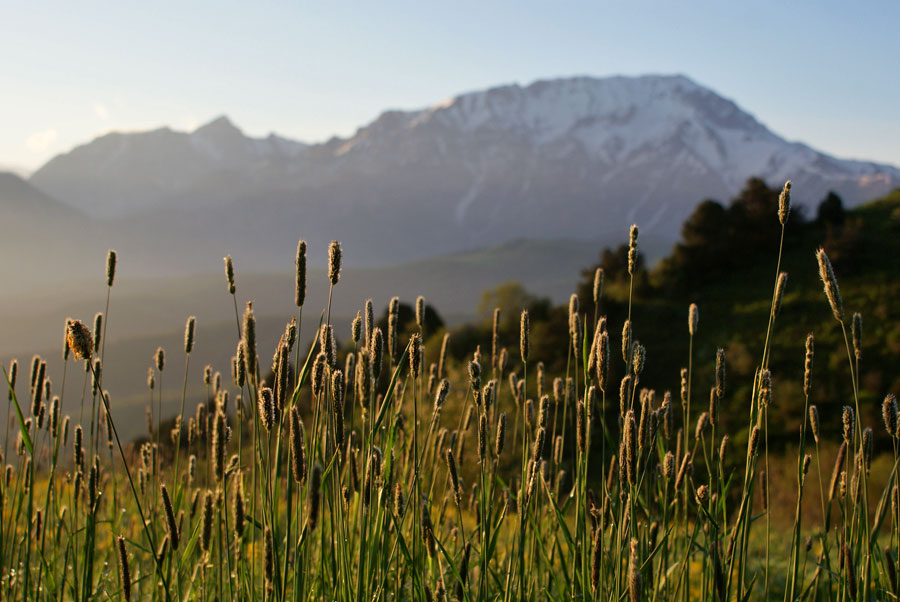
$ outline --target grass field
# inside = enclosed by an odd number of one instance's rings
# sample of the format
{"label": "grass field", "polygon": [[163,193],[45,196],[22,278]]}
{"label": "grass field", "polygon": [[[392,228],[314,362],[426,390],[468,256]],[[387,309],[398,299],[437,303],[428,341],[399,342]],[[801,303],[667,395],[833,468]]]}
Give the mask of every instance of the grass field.
{"label": "grass field", "polygon": [[[781,243],[757,258],[760,286],[771,290],[767,321],[746,382],[731,382],[724,350],[703,358],[694,355],[703,327],[700,309],[692,304],[659,335],[687,341],[679,390],[656,392],[644,376],[653,357],[633,333],[652,334],[633,310],[630,279],[624,319],[617,324],[570,301],[567,337],[554,353],[565,372],[551,374],[533,355],[535,332],[527,309],[518,316],[518,346],[501,347],[497,309],[491,343],[471,350],[466,362],[450,361],[447,340],[427,332],[425,299],[416,301],[413,335],[401,338],[398,301],[390,304],[386,330],[377,327],[372,302],[365,304],[347,332],[336,332],[331,317],[332,300],[340,294],[341,246],[332,242],[327,275],[310,284],[328,291],[325,307],[306,307],[306,245],[298,244],[295,307],[271,359],[257,344],[253,304],[239,299],[229,256],[222,294],[234,298],[233,363],[205,370],[206,402],[188,404],[188,375],[196,332],[193,317],[186,324],[183,354],[156,354],[148,376],[147,434],[136,442],[120,440],[115,406],[104,390],[105,321],[115,301],[115,252],[107,260],[107,310],[92,323],[69,319],[62,357],[5,367],[12,416],[2,454],[7,469],[0,485],[0,598],[21,600],[505,600],[891,600],[898,595],[900,500],[897,483],[898,409],[893,396],[860,411],[862,318],[845,307],[826,251],[819,250],[820,306],[832,315],[827,332],[810,334],[797,342],[800,375],[775,420],[788,408],[797,427],[787,451],[769,452],[769,430],[783,436],[783,425],[771,423],[769,407],[777,399],[771,361],[785,291],[782,258],[791,191],[787,184],[771,223],[781,230]],[[824,371],[830,380],[846,373],[849,396],[839,414],[820,412],[809,399]],[[179,416],[167,421],[161,411],[162,382],[182,389]],[[821,335],[842,363],[818,367],[816,340]],[[304,311],[319,324],[311,345],[301,347]],[[733,388],[748,392],[739,410],[719,406]],[[633,279],[639,229],[629,232],[629,274]],[[59,390],[47,377],[47,363],[63,362]],[[601,306],[604,273],[596,272],[592,307]],[[874,428],[891,444],[875,450]],[[875,412],[884,424],[863,422]]]}

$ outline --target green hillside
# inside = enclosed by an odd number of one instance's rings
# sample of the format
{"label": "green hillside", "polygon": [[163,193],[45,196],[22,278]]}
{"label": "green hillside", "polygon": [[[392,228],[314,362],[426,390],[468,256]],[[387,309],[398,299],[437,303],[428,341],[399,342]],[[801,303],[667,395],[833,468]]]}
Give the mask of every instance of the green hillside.
{"label": "green hillside", "polygon": [[[787,222],[781,269],[789,274],[782,307],[773,327],[771,367],[774,383],[770,445],[794,444],[803,413],[802,385],[806,334],[813,333],[816,341],[811,402],[819,406],[825,432],[840,432],[840,407],[852,401],[848,364],[840,324],[832,317],[819,280],[815,252],[822,245],[832,258],[844,303],[848,333],[853,312],[863,316],[862,354],[860,363],[862,423],[878,427],[882,400],[887,392],[900,393],[900,259],[896,256],[900,231],[900,189],[886,197],[834,216],[826,203],[814,217],[796,207]],[[692,417],[705,409],[714,380],[715,353],[720,346],[726,350],[728,381],[722,416],[728,430],[745,438],[752,378],[762,355],[776,273],[780,227],[777,215],[777,191],[752,180],[741,196],[720,212],[724,217],[703,238],[697,235],[708,226],[697,214],[710,209],[702,205],[685,226],[686,239],[651,271],[641,267],[635,275],[635,293],[632,311],[634,337],[647,347],[647,365],[640,384],[661,393],[670,389],[677,401],[680,385],[680,369],[687,366],[689,353],[688,310],[690,303],[699,304],[699,329],[694,342],[694,376],[692,386]],[[620,350],[622,326],[627,315],[628,283],[624,247],[605,251],[599,263],[584,270],[578,289],[582,314],[593,317],[592,286],[595,268],[602,265],[606,273],[599,314],[607,316],[614,361],[611,376],[616,389],[608,393],[609,407],[618,408],[618,385],[624,366]],[[552,306],[545,300],[531,299],[536,359],[545,362],[552,377],[565,373],[566,362],[557,351],[568,341],[568,306]],[[455,346],[463,351],[477,344],[489,350],[490,328],[487,316],[481,324],[456,331],[467,343]],[[514,351],[518,335],[515,314],[501,333],[502,343]],[[883,435],[883,430],[876,429],[876,443]]]}

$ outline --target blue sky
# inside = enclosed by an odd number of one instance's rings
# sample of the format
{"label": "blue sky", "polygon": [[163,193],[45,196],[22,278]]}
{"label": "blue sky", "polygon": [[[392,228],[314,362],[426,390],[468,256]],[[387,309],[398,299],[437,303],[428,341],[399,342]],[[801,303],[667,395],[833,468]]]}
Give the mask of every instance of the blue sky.
{"label": "blue sky", "polygon": [[648,0],[475,2],[464,0],[442,3],[424,1],[245,3],[223,2],[67,2],[3,3],[0,10],[0,166],[35,168],[54,155],[109,130],[140,130],[166,125],[188,130],[224,113],[251,136],[273,132],[310,142],[351,133],[387,108],[414,108],[435,103],[457,93],[500,84],[569,75],[682,73],[730,98],[785,138],[802,141],[834,155],[900,164],[900,32],[900,2],[725,0],[652,1]]}

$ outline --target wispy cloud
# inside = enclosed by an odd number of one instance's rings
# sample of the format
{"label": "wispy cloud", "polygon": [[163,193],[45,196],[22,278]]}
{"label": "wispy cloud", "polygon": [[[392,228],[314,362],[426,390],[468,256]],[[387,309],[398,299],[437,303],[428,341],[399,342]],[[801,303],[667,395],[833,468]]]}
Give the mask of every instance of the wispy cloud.
{"label": "wispy cloud", "polygon": [[58,140],[58,133],[56,129],[52,128],[49,128],[30,135],[26,140],[26,146],[30,152],[41,153],[50,149]]}
{"label": "wispy cloud", "polygon": [[107,120],[110,115],[108,107],[104,103],[95,102],[93,105],[94,114],[102,120]]}

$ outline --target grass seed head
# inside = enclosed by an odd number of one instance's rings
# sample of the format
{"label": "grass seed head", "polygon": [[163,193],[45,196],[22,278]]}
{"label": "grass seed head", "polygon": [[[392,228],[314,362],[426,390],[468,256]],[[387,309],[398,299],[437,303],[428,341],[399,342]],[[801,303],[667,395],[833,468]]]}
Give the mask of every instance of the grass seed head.
{"label": "grass seed head", "polygon": [[624,416],[631,404],[632,390],[632,375],[626,375],[622,380],[620,384],[620,415]]}
{"label": "grass seed head", "polygon": [[469,381],[477,404],[479,401],[479,397],[481,390],[481,364],[476,360],[471,360],[468,365],[468,371]]}
{"label": "grass seed head", "polygon": [[37,368],[34,379],[31,412],[32,416],[38,416],[43,399],[46,367],[46,362],[40,361]]}
{"label": "grass seed head", "polygon": [[130,602],[131,598],[131,579],[129,570],[126,545],[125,540],[122,536],[117,536],[117,547],[121,582],[122,586],[122,594],[123,598],[126,602]]}
{"label": "grass seed head", "polygon": [[213,420],[212,439],[212,464],[214,476],[217,483],[221,483],[224,479],[225,464],[226,424],[226,420],[225,416],[221,411],[217,411],[214,416]]}
{"label": "grass seed head", "polygon": [[630,319],[624,322],[622,334],[622,354],[623,360],[627,364],[631,364],[632,355],[631,351],[633,334],[632,329],[632,323]]}
{"label": "grass seed head", "polygon": [[357,311],[355,318],[351,321],[351,337],[354,345],[358,345],[361,335],[362,327],[362,323],[361,312]]}
{"label": "grass seed head", "polygon": [[638,225],[632,225],[630,229],[629,236],[628,266],[628,273],[633,276],[636,264],[637,254]]}
{"label": "grass seed head", "polygon": [[577,404],[576,419],[576,442],[579,453],[584,454],[586,450],[586,428],[585,405],[580,399]]}
{"label": "grass seed head", "polygon": [[209,552],[211,548],[213,512],[214,493],[208,489],[205,493],[203,502],[201,536],[201,547],[204,552]]}
{"label": "grass seed head", "polygon": [[179,545],[179,533],[174,511],[168,490],[165,484],[161,484],[160,486],[166,522],[167,533],[173,550],[177,550]]}
{"label": "grass seed head", "polygon": [[259,390],[258,399],[258,412],[260,421],[263,427],[269,432],[275,427],[276,421],[276,406],[273,394],[271,388],[264,387]]}
{"label": "grass seed head", "polygon": [[342,251],[340,243],[337,241],[332,241],[329,246],[329,256],[328,275],[332,287],[338,283],[340,277],[342,257]]}
{"label": "grass seed head", "polygon": [[886,430],[892,438],[898,438],[898,406],[896,398],[893,394],[888,394],[883,401],[883,417]]}
{"label": "grass seed head", "polygon": [[632,369],[635,375],[639,377],[644,368],[646,360],[646,350],[644,346],[638,342],[636,340],[633,345],[633,354]]}
{"label": "grass seed head", "polygon": [[709,498],[709,487],[705,484],[698,486],[696,493],[697,500],[700,505],[704,505],[708,502]]}
{"label": "grass seed head", "polygon": [[375,324],[374,315],[374,306],[372,298],[366,300],[364,308],[364,312],[365,320],[364,324],[365,328],[365,340],[370,342]]}
{"label": "grass seed head", "polygon": [[532,460],[535,462],[542,458],[544,445],[546,436],[546,429],[543,427],[539,427],[537,431],[532,449]]}
{"label": "grass seed head", "polygon": [[327,364],[327,357],[325,352],[319,352],[313,364],[310,382],[313,395],[318,398],[322,395],[325,382],[325,376]]}
{"label": "grass seed head", "polygon": [[252,384],[256,384],[257,367],[258,361],[256,337],[256,321],[252,306],[252,302],[248,302],[243,317],[243,323],[242,336],[244,359],[247,380]]}
{"label": "grass seed head", "polygon": [[594,277],[592,293],[593,293],[593,301],[595,306],[599,304],[600,299],[602,295],[602,291],[604,279],[604,272],[603,268],[598,267],[595,272]]}
{"label": "grass seed head", "polygon": [[609,337],[608,333],[604,331],[601,336],[598,347],[597,362],[597,375],[598,385],[603,392],[607,392],[609,373],[610,354]]}
{"label": "grass seed head", "polygon": [[490,409],[493,405],[495,401],[495,394],[497,386],[497,381],[492,379],[485,385],[482,391],[481,397],[485,405],[486,411]]}
{"label": "grass seed head", "polygon": [[274,583],[275,577],[274,573],[275,565],[273,536],[270,527],[266,526],[264,532],[264,566],[265,586],[267,591],[271,594],[274,590]]}
{"label": "grass seed head", "polygon": [[630,556],[628,574],[628,585],[630,602],[640,602],[642,599],[642,578],[640,568],[640,562],[638,553],[639,543],[637,539],[632,539],[630,543]]}
{"label": "grass seed head", "polygon": [[165,367],[165,352],[162,347],[158,347],[154,355],[154,361],[157,371],[161,373]]}
{"label": "grass seed head", "polygon": [[50,417],[49,430],[52,437],[56,438],[58,435],[59,418],[60,408],[60,401],[58,396],[54,396],[51,404]]}
{"label": "grass seed head", "polygon": [[410,374],[413,379],[418,379],[421,371],[422,342],[420,333],[415,333],[411,336],[410,347]]}
{"label": "grass seed head", "polygon": [[460,483],[457,466],[454,457],[452,449],[447,449],[445,454],[446,464],[447,462],[449,476],[455,499],[457,506],[461,503],[462,496],[461,495]]}
{"label": "grass seed head", "polygon": [[92,357],[93,347],[92,337],[90,329],[82,322],[77,320],[69,320],[67,327],[67,342],[69,347],[72,351],[74,359],[84,359],[88,360]]}
{"label": "grass seed head", "polygon": [[482,463],[486,460],[487,454],[487,439],[488,435],[487,422],[487,415],[484,411],[479,418],[478,445],[479,459]]}
{"label": "grass seed head", "polygon": [[804,376],[804,381],[803,386],[804,394],[808,399],[810,392],[812,371],[814,356],[814,337],[812,333],[807,334],[805,349]]}
{"label": "grass seed head", "polygon": [[760,430],[759,426],[755,426],[751,432],[750,437],[748,443],[748,457],[750,458],[755,457],[758,451],[760,435]]}
{"label": "grass seed head", "polygon": [[100,353],[101,341],[103,329],[103,314],[99,312],[95,316],[94,320],[93,337],[93,352],[95,355]]}
{"label": "grass seed head", "polygon": [[835,319],[842,322],[844,315],[842,302],[838,285],[831,263],[823,248],[819,248],[816,254],[819,268],[819,276],[823,283],[825,294],[834,315]]}
{"label": "grass seed head", "polygon": [[842,410],[842,425],[843,429],[842,432],[844,441],[848,442],[848,443],[852,441],[855,420],[855,416],[853,408],[845,405]]}
{"label": "grass seed head", "polygon": [[196,320],[195,316],[190,316],[186,322],[185,333],[185,353],[190,354],[193,348],[195,335],[195,328]]}
{"label": "grass seed head", "polygon": [[724,398],[725,390],[726,372],[725,359],[725,352],[723,348],[718,348],[716,354],[715,385],[716,393],[719,399],[720,400]]}
{"label": "grass seed head", "polygon": [[420,330],[424,328],[425,318],[425,300],[424,296],[419,295],[416,300],[415,307],[415,317],[417,325]]}
{"label": "grass seed head", "polygon": [[545,396],[540,399],[539,405],[538,422],[539,426],[546,428],[548,422],[550,410],[550,401],[549,396]]}
{"label": "grass seed head", "polygon": [[108,287],[112,287],[114,283],[117,263],[117,251],[110,249],[107,254],[106,267],[106,282]]}
{"label": "grass seed head", "polygon": [[862,317],[860,313],[856,312],[852,317],[851,334],[852,332],[852,342],[856,361],[861,361],[862,341],[861,343],[862,333]]}
{"label": "grass seed head", "polygon": [[773,315],[777,316],[780,312],[784,293],[788,278],[787,272],[781,272],[778,277],[776,284],[775,292],[773,302]]}
{"label": "grass seed head", "polygon": [[863,430],[862,437],[862,444],[863,460],[867,473],[870,468],[872,456],[874,452],[874,443],[873,439],[874,435],[871,427],[867,427]]}
{"label": "grass seed head", "polygon": [[443,405],[449,393],[450,387],[450,382],[446,379],[442,379],[439,385],[435,396],[434,405],[434,410],[439,412]]}
{"label": "grass seed head", "polygon": [[689,312],[688,327],[690,336],[694,336],[697,332],[699,320],[699,311],[698,307],[696,303],[692,303],[689,308]]}
{"label": "grass seed head", "polygon": [[703,412],[698,418],[695,429],[695,439],[699,440],[703,434],[710,424],[710,417],[708,412]]}
{"label": "grass seed head", "polygon": [[228,255],[223,258],[225,267],[225,271],[227,284],[227,288],[230,294],[234,295],[236,290],[235,285],[234,265],[231,257],[232,256]]}
{"label": "grass seed head", "polygon": [[305,481],[306,475],[306,461],[304,428],[296,405],[291,408],[290,417],[290,434],[291,464],[292,476],[296,482],[301,482]]}
{"label": "grass seed head", "polygon": [[779,196],[778,209],[778,216],[780,224],[784,226],[788,219],[790,211],[790,203],[791,181],[787,180]]}
{"label": "grass seed head", "polygon": [[583,343],[584,335],[580,313],[575,313],[570,316],[569,322],[570,332],[570,338],[572,343],[574,356],[576,360],[580,360],[583,353]]}
{"label": "grass seed head", "polygon": [[595,594],[599,593],[601,577],[603,553],[603,532],[597,528],[594,537],[593,550],[591,560],[591,586],[592,590]]}
{"label": "grass seed head", "polygon": [[815,442],[818,443],[819,441],[820,426],[818,409],[816,405],[810,405],[809,410],[809,416],[810,426]]}
{"label": "grass seed head", "polygon": [[337,355],[337,351],[335,342],[333,326],[330,324],[325,324],[320,331],[320,348],[325,353],[327,364],[332,370],[336,367]]}
{"label": "grass seed head", "polygon": [[437,379],[444,379],[444,374],[447,350],[449,342],[449,333],[445,333],[443,337],[441,347],[438,364],[437,373]]}
{"label": "grass seed head", "polygon": [[628,483],[632,486],[636,484],[637,470],[637,458],[638,454],[637,443],[637,428],[635,422],[634,411],[629,409],[625,415],[624,426],[624,446],[625,460]]}
{"label": "grass seed head", "polygon": [[521,314],[520,323],[520,354],[523,363],[527,363],[530,350],[530,323],[528,309],[523,309]]}
{"label": "grass seed head", "polygon": [[[11,360],[8,372],[9,389],[8,394],[9,401],[12,401],[12,396],[16,386],[18,367],[18,363],[16,359]],[[68,343],[66,340],[65,348],[68,350]],[[67,324],[66,333],[68,330],[68,320]]]}
{"label": "grass seed head", "polygon": [[295,286],[295,304],[298,308],[304,306],[306,295],[307,267],[307,244],[305,240],[299,240],[297,246],[295,262],[296,273]]}
{"label": "grass seed head", "polygon": [[667,451],[663,461],[663,473],[666,479],[669,480],[673,479],[675,476],[675,456],[671,451]]}
{"label": "grass seed head", "polygon": [[499,458],[503,451],[505,443],[507,422],[507,417],[506,413],[501,413],[498,420],[497,430],[495,440],[495,456]]}

